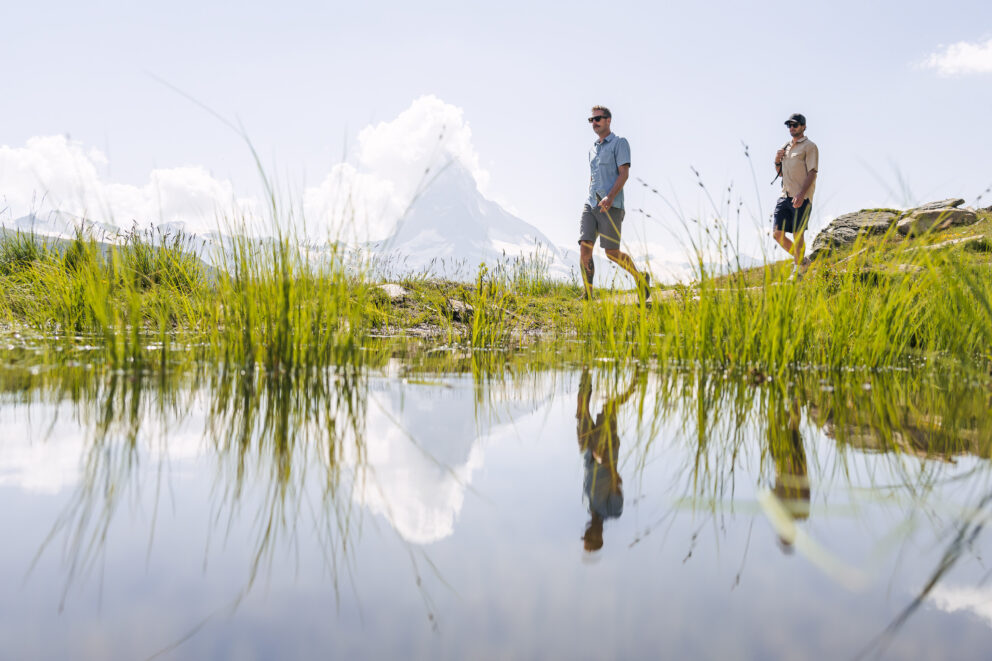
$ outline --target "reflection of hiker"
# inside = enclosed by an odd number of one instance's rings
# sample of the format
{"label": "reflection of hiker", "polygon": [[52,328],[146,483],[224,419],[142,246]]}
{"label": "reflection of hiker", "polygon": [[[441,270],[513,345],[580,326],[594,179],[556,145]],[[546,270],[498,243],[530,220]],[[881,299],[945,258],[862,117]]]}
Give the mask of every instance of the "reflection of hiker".
{"label": "reflection of hiker", "polygon": [[[800,419],[798,402],[793,402],[788,413],[780,400],[777,406],[770,408],[768,418],[768,436],[769,450],[774,463],[775,483],[772,492],[788,516],[794,521],[806,520],[809,516],[811,494],[807,468],[807,459],[799,429]],[[791,552],[793,540],[779,536],[779,542],[783,552]]]}
{"label": "reflection of hiker", "polygon": [[[773,238],[795,259],[791,278],[800,279],[805,250],[804,233],[808,224],[818,168],[818,147],[805,136],[806,119],[802,114],[794,113],[785,122],[792,140],[776,152],[775,159],[776,170],[782,177],[782,195],[777,201],[774,213],[774,225]],[[784,234],[788,232],[794,234],[791,242]]]}
{"label": "reflection of hiker", "polygon": [[581,216],[579,241],[580,249],[580,270],[582,274],[585,299],[591,299],[594,272],[593,251],[597,235],[609,259],[631,274],[642,297],[646,300],[649,295],[650,276],[639,272],[630,256],[620,250],[621,231],[625,213],[623,187],[629,176],[631,158],[629,142],[611,132],[611,111],[603,106],[594,106],[588,120],[598,137],[589,153],[590,175],[589,194]]}
{"label": "reflection of hiker", "polygon": [[617,410],[634,393],[636,386],[636,374],[626,391],[604,403],[594,422],[589,409],[592,392],[591,377],[588,369],[583,369],[581,378],[576,410],[578,446],[583,455],[585,467],[583,486],[583,496],[590,514],[590,519],[583,537],[585,550],[592,553],[603,546],[603,523],[605,519],[620,517],[623,505],[622,480],[618,474],[619,438],[617,424]]}

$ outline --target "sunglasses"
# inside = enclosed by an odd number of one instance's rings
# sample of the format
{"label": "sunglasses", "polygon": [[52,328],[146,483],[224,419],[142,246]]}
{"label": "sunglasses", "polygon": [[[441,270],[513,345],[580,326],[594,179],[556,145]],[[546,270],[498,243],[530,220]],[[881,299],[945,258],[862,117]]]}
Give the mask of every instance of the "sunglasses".
{"label": "sunglasses", "polygon": [[786,122],[786,126],[790,128],[796,127],[799,126],[798,122],[792,121],[788,122]]}
{"label": "sunglasses", "polygon": [[596,122],[609,118],[603,115],[595,115],[597,116],[589,117],[587,122],[592,123]]}

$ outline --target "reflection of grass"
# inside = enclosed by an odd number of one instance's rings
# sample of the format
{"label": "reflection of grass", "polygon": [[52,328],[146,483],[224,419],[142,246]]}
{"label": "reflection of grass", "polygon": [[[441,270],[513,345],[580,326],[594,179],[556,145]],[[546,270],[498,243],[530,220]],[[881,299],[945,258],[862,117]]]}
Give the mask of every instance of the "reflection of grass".
{"label": "reflection of grass", "polygon": [[[88,433],[80,490],[62,528],[78,528],[73,545],[81,550],[99,544],[118,501],[132,481],[143,454],[142,439],[158,434],[168,443],[168,430],[186,418],[194,399],[206,398],[206,440],[220,461],[223,500],[233,512],[246,486],[266,485],[266,512],[259,520],[256,566],[269,555],[276,534],[299,514],[304,481],[319,488],[334,515],[326,537],[346,544],[354,515],[346,505],[364,464],[369,374],[383,370],[399,379],[429,381],[431,375],[472,374],[476,383],[476,415],[480,420],[498,417],[501,404],[522,395],[536,402],[546,397],[549,377],[544,369],[557,356],[538,349],[505,356],[493,351],[434,350],[427,344],[381,341],[365,345],[365,369],[301,370],[281,373],[235,368],[206,369],[198,362],[174,363],[167,372],[129,374],[88,364],[41,370],[15,366],[0,372],[0,401],[18,393],[33,393],[26,401],[72,402],[78,418]],[[914,500],[922,501],[938,484],[939,465],[963,454],[992,459],[992,421],[987,390],[968,372],[927,371],[849,372],[823,380],[823,373],[799,373],[789,381],[700,370],[662,372],[631,381],[629,372],[617,363],[600,363],[602,379],[611,384],[636,383],[636,417],[641,443],[624,452],[641,471],[664,425],[677,421],[688,444],[681,476],[682,497],[713,505],[733,495],[735,475],[742,462],[758,460],[769,484],[786,473],[806,470],[808,449],[796,440],[801,421],[819,428],[837,443],[836,463],[829,467],[809,465],[809,471],[845,479],[851,472],[848,459],[866,453],[891,455],[893,473],[900,476]],[[903,456],[940,460],[920,463],[920,474],[910,473]]]}
{"label": "reflection of grass", "polygon": [[[760,439],[760,463],[773,476],[785,466],[796,466],[797,438],[799,427],[815,426],[837,443],[836,465],[820,468],[843,480],[851,474],[847,459],[865,453],[892,456],[892,469],[921,497],[933,488],[934,468],[964,455],[992,459],[992,421],[987,390],[970,380],[968,373],[895,371],[891,372],[853,372],[831,375],[821,372],[805,372],[780,380],[748,379],[730,374],[695,371],[685,375],[674,374],[654,379],[654,410],[642,412],[641,425],[647,424],[648,451],[660,420],[678,420],[682,436],[689,444],[683,472],[685,495],[704,502],[719,500],[733,491],[732,481],[739,462],[745,462],[753,438]],[[920,465],[921,474],[909,474],[905,456],[931,460]]]}
{"label": "reflection of grass", "polygon": [[[205,406],[207,417],[203,440],[218,459],[217,500],[210,505],[217,530],[228,530],[243,510],[248,492],[258,499],[258,510],[250,516],[254,537],[246,592],[276,550],[294,542],[304,515],[312,514],[311,530],[321,548],[337,589],[350,564],[349,550],[357,519],[351,505],[351,491],[363,479],[366,379],[351,369],[284,374],[236,370],[202,371],[191,364],[163,373],[125,375],[116,370],[93,369],[92,364],[41,372],[14,370],[3,374],[0,402],[10,393],[31,393],[28,402],[72,403],[73,414],[85,431],[80,480],[65,510],[54,523],[43,547],[62,545],[68,567],[65,591],[99,565],[110,527],[122,504],[141,503],[143,493],[154,492],[152,536],[164,480],[169,483],[169,431],[179,426],[196,406]],[[142,483],[150,467],[157,473],[158,485]]]}
{"label": "reflection of grass", "polygon": [[[534,402],[548,396],[548,383],[560,377],[542,370],[562,357],[545,347],[505,354],[494,351],[459,349],[437,351],[432,345],[378,341],[363,345],[363,367],[274,371],[210,365],[195,360],[171,363],[167,370],[123,372],[95,363],[39,370],[17,364],[0,372],[0,401],[68,402],[87,433],[80,484],[48,540],[53,547],[63,540],[69,571],[67,588],[98,563],[112,521],[120,518],[120,504],[139,502],[142,491],[155,485],[140,484],[138,468],[154,454],[146,443],[159,432],[168,444],[168,431],[184,420],[197,400],[206,411],[205,440],[218,468],[210,511],[215,530],[229,530],[244,514],[251,523],[251,562],[245,592],[299,543],[300,530],[313,531],[337,590],[359,560],[351,551],[361,531],[361,514],[353,505],[353,492],[367,480],[365,438],[369,375],[382,371],[427,382],[452,374],[472,374],[477,388],[477,417],[498,418],[500,406],[512,397]],[[714,522],[726,514],[721,505],[756,487],[783,484],[786,491],[801,477],[848,479],[851,487],[864,487],[851,464],[866,453],[883,456],[891,468],[884,484],[867,484],[902,494],[908,502],[906,526],[914,528],[919,511],[930,511],[951,468],[943,461],[963,454],[992,457],[992,427],[986,378],[967,371],[851,371],[822,378],[827,372],[800,372],[790,380],[697,369],[645,373],[613,361],[596,363],[607,389],[636,383],[628,417],[637,420],[639,442],[624,442],[624,464],[636,466],[635,480],[656,443],[665,443],[660,430],[675,420],[682,425],[684,466],[675,467],[677,496],[691,501],[695,513],[712,513]],[[817,455],[797,433],[802,419],[803,430],[814,424],[836,443],[837,452]],[[742,476],[758,465],[756,484],[741,484]],[[902,461],[908,454],[928,459],[919,463]],[[964,551],[955,545],[950,563]]]}
{"label": "reflection of grass", "polygon": [[[896,515],[889,529],[868,531],[869,557],[878,560],[918,534],[947,547],[920,591],[864,653],[881,652],[954,565],[980,552],[979,539],[989,515],[992,447],[992,409],[987,388],[988,377],[971,371],[895,370],[834,373],[808,371],[769,381],[758,372],[748,379],[725,373],[692,372],[655,379],[656,411],[639,419],[647,425],[648,446],[636,449],[638,465],[646,459],[660,417],[681,423],[682,462],[676,469],[672,497],[696,516],[704,515],[699,531],[711,520],[717,538],[725,534],[724,516],[759,511],[750,501],[753,488],[763,509],[770,500],[779,516],[772,523],[784,550],[798,548],[808,561],[844,586],[861,587],[877,564],[859,568],[844,561],[844,546],[837,540],[824,538],[822,547],[810,532],[818,527],[803,525],[807,518],[854,515],[881,507]],[[814,427],[834,442],[827,451],[807,433]],[[974,467],[963,471],[956,462],[963,457],[981,458]],[[670,512],[634,539],[666,525]],[[698,531],[692,536],[691,548],[697,544]],[[756,474],[755,483],[742,482]]]}

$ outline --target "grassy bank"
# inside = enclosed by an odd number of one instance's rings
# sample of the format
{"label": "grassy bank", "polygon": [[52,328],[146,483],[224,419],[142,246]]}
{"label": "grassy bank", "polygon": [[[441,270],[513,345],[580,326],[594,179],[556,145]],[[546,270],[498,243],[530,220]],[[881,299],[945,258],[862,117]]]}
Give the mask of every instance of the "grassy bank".
{"label": "grassy bank", "polygon": [[937,245],[947,236],[898,241],[890,236],[868,240],[814,263],[801,282],[788,281],[784,262],[717,277],[703,272],[694,284],[654,292],[651,305],[601,289],[593,303],[582,302],[578,284],[549,281],[540,270],[515,263],[480,269],[474,283],[440,281],[424,276],[400,280],[407,293],[392,300],[360,265],[331,250],[319,259],[311,258],[286,236],[265,242],[237,239],[211,269],[195,255],[189,237],[159,239],[136,233],[111,246],[80,238],[60,246],[47,245],[25,235],[6,233],[0,240],[0,318],[10,332],[30,336],[32,343],[54,350],[82,343],[93,345],[112,364],[164,365],[176,349],[194,355],[194,359],[273,371],[362,363],[364,345],[369,335],[420,334],[448,345],[512,350],[527,341],[550,344],[560,357],[654,360],[664,363],[696,363],[770,373],[805,367],[892,367],[936,360],[988,364],[992,359],[992,269],[987,251],[990,219],[966,230],[987,240]]}

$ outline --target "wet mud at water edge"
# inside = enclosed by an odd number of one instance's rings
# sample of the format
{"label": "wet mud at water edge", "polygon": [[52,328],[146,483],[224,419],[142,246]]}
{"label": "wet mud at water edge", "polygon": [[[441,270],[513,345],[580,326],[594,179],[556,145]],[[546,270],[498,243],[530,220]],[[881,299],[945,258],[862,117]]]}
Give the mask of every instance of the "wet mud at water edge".
{"label": "wet mud at water edge", "polygon": [[0,369],[0,528],[5,531],[0,574],[0,648],[5,658],[63,659],[304,658],[657,658],[801,658],[986,659],[992,638],[986,521],[992,511],[992,418],[987,377],[911,371],[807,373],[771,380],[744,374],[629,367],[603,360],[557,368],[486,366],[485,355],[443,351],[386,357],[361,367],[278,374],[193,364],[153,373],[105,369],[76,359],[38,365],[13,360]]}

